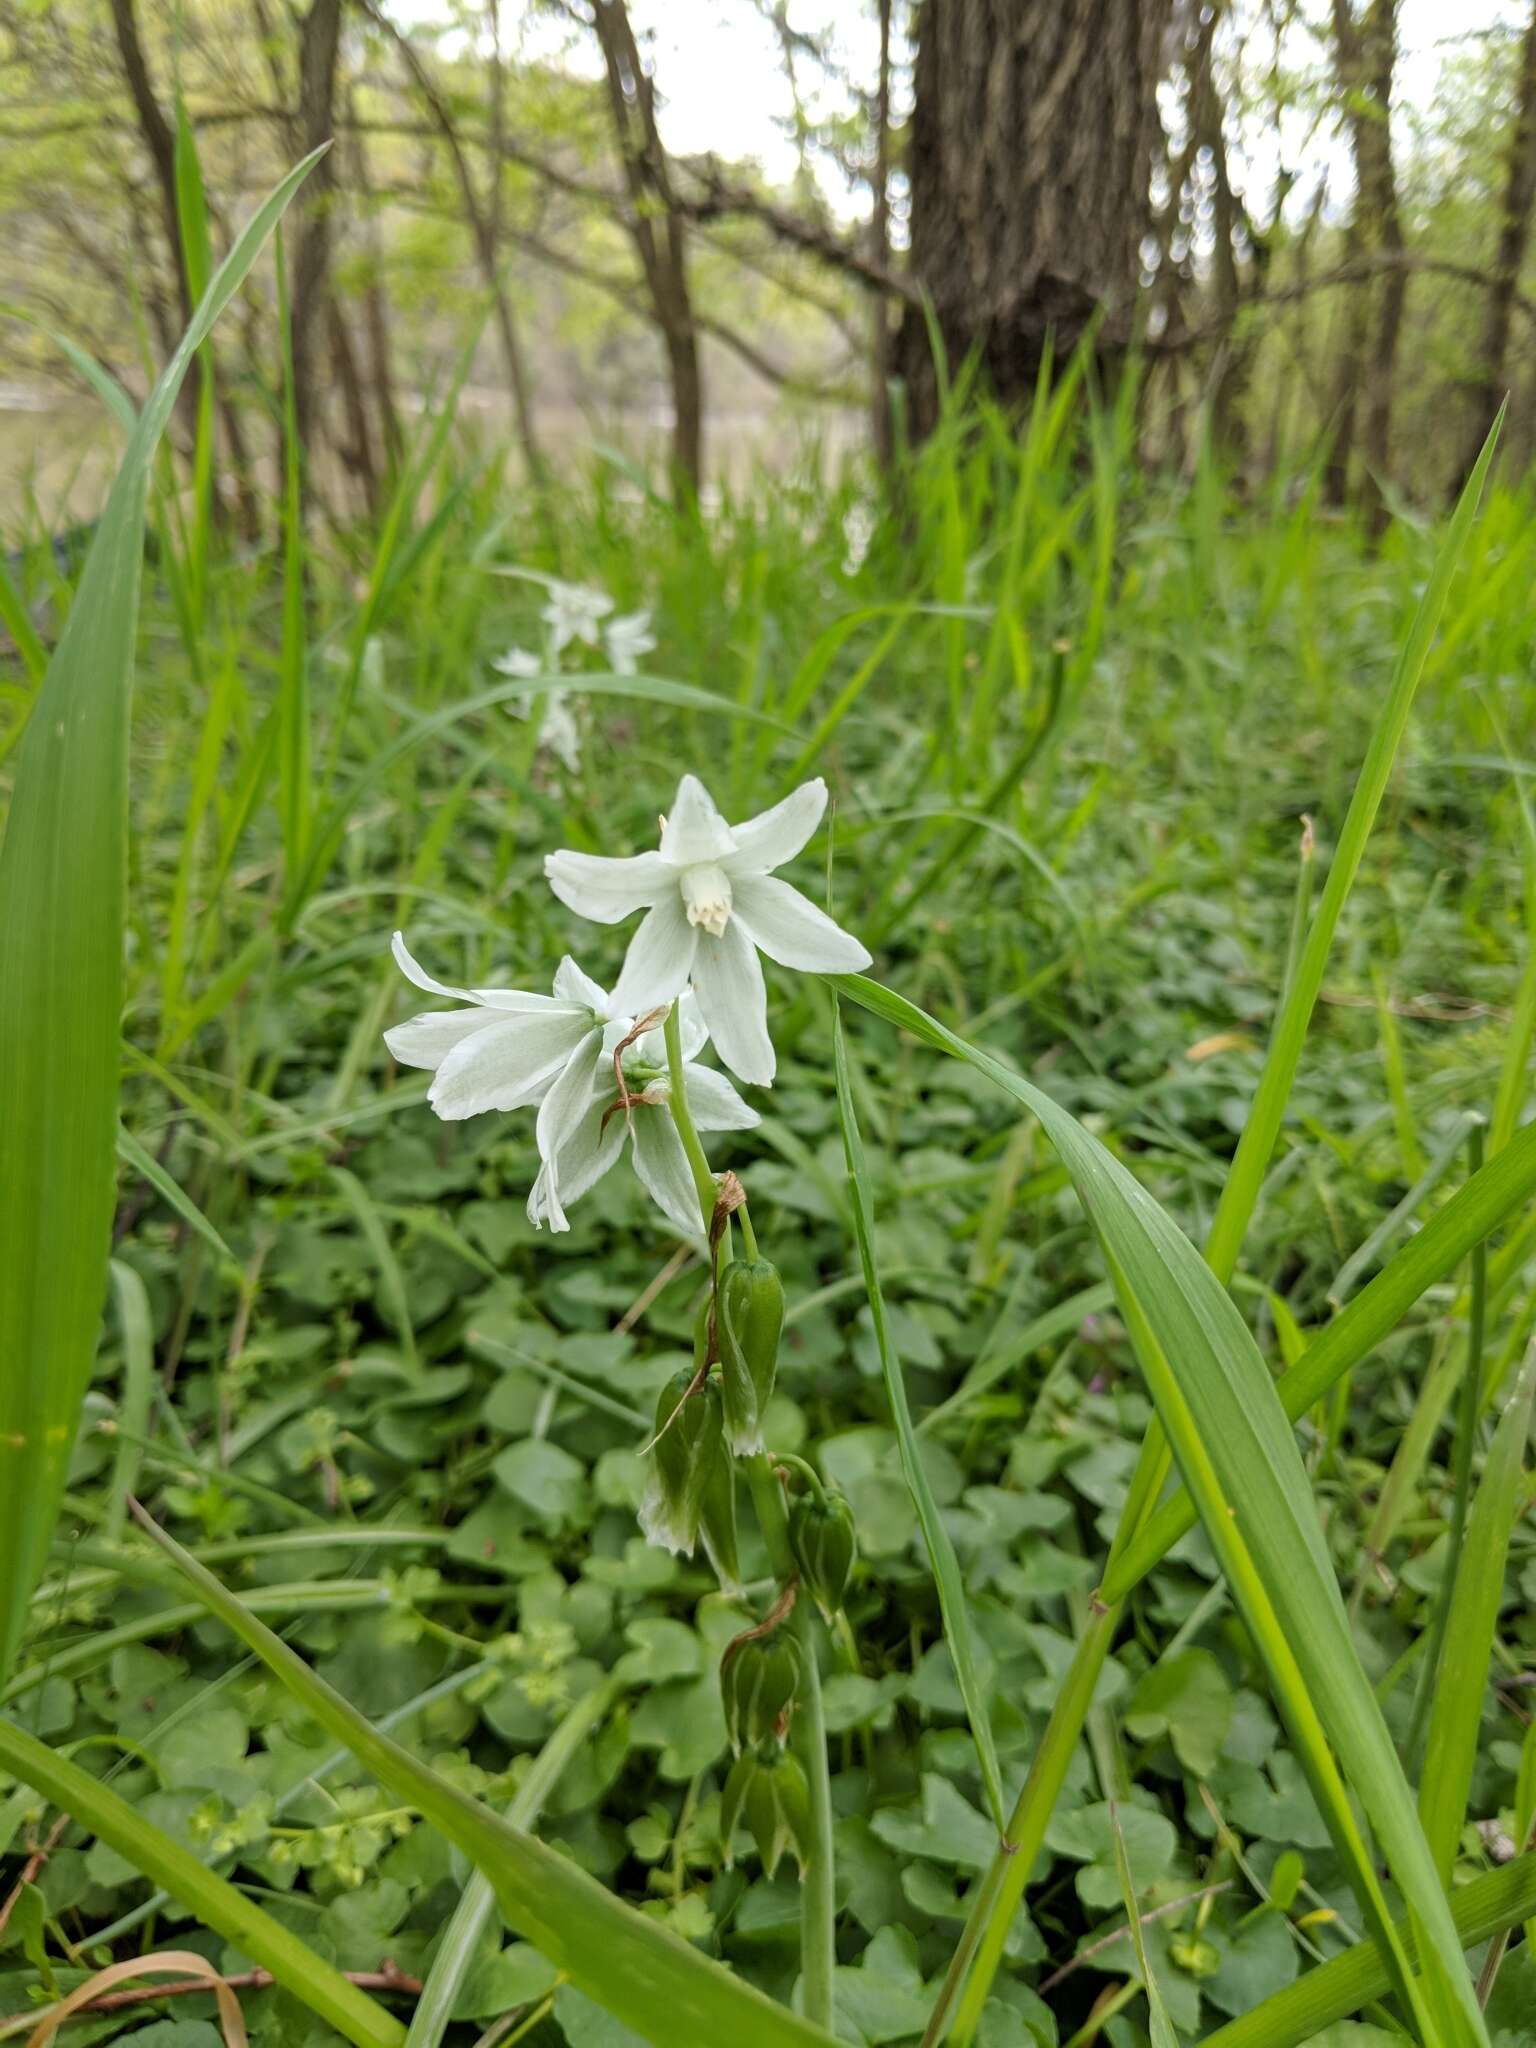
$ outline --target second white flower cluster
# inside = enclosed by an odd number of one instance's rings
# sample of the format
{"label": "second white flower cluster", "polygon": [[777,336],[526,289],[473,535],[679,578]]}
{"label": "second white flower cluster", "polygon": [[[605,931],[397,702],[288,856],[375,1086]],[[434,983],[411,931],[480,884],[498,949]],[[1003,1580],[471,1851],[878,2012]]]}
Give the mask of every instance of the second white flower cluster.
{"label": "second white flower cluster", "polygon": [[545,874],[559,899],[585,918],[611,925],[644,910],[611,995],[566,957],[555,974],[552,995],[446,986],[425,973],[396,933],[395,958],[415,985],[470,1007],[424,1013],[384,1034],[396,1059],[434,1073],[428,1101],[447,1120],[535,1106],[540,1168],[527,1204],[533,1223],[568,1229],[566,1207],[602,1177],[631,1140],[635,1169],[650,1194],[680,1230],[697,1234],[701,1221],[690,1171],[669,1105],[672,1086],[662,1028],[673,1002],[678,1003],[683,1082],[695,1125],[702,1131],[748,1128],[760,1120],[724,1076],[696,1062],[711,1037],[724,1064],[743,1082],[770,1085],[776,1071],[760,952],[783,967],[818,973],[860,972],[871,963],[864,946],[773,871],[801,851],[824,815],[828,791],[819,777],[751,820],[730,826],[695,776],[683,776],[655,850],[621,859],[563,850],[546,857]]}

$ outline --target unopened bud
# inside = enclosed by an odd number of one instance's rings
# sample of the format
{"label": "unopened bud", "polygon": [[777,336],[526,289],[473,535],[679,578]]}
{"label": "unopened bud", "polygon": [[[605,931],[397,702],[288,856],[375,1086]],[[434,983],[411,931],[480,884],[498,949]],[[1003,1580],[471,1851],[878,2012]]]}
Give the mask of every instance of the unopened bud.
{"label": "unopened bud", "polygon": [[740,1591],[737,1536],[735,1464],[722,1442],[717,1449],[706,1484],[700,1516],[700,1530],[706,1551],[723,1591],[733,1595]]}
{"label": "unopened bud", "polygon": [[684,1367],[661,1389],[656,1412],[656,1433],[651,1447],[649,1479],[639,1511],[639,1524],[648,1542],[676,1554],[691,1554],[698,1537],[705,1501],[718,1463],[725,1462],[720,1389],[709,1381],[695,1387],[695,1372]]}
{"label": "unopened bud", "polygon": [[803,1583],[829,1622],[842,1606],[857,1550],[852,1510],[843,1495],[829,1491],[822,1500],[808,1494],[795,1501],[789,1516],[789,1536],[792,1553]]}
{"label": "unopened bud", "polygon": [[735,1763],[727,1779],[721,1802],[721,1836],[728,1868],[732,1859],[732,1840],[738,1825],[745,1823],[756,1844],[765,1874],[771,1878],[786,1850],[792,1849],[802,1869],[808,1852],[811,1831],[809,1787],[802,1766],[792,1754],[773,1745],[768,1752],[746,1749]]}
{"label": "unopened bud", "polygon": [[720,1276],[717,1297],[716,1340],[721,1362],[727,1432],[732,1449],[742,1456],[763,1450],[762,1420],[772,1393],[784,1312],[783,1286],[776,1267],[766,1259],[733,1260]]}
{"label": "unopened bud", "polygon": [[784,1739],[802,1671],[800,1645],[782,1627],[766,1637],[750,1637],[730,1645],[721,1666],[721,1690],[727,1728],[733,1747],[739,1752]]}

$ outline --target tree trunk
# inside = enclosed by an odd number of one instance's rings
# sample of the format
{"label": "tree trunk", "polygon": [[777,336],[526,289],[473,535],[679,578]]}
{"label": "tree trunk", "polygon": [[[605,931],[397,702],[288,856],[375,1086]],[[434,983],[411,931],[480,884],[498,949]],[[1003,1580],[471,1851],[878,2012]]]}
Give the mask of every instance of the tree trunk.
{"label": "tree trunk", "polygon": [[653,84],[642,65],[624,0],[593,0],[593,20],[603,56],[618,146],[631,203],[628,225],[638,253],[668,360],[673,403],[673,468],[678,493],[696,500],[702,477],[703,398],[696,328],[687,274],[685,220],[672,189],[667,157],[655,121]]}
{"label": "tree trunk", "polygon": [[[301,450],[315,430],[319,390],[318,362],[329,294],[328,276],[335,198],[337,187],[332,151],[317,163],[297,203],[298,221],[294,242],[292,309],[292,344],[295,406]],[[299,121],[301,150],[306,154],[334,136],[334,104],[342,0],[313,0],[300,31],[299,72]]]}
{"label": "tree trunk", "polygon": [[[1337,79],[1345,101],[1357,187],[1345,254],[1350,262],[1372,255],[1401,257],[1404,246],[1392,154],[1390,110],[1396,51],[1396,0],[1370,0],[1358,19],[1349,0],[1333,0]],[[1406,265],[1386,268],[1379,285],[1364,284],[1356,288],[1345,314],[1345,339],[1339,354],[1334,406],[1334,440],[1325,477],[1326,496],[1335,506],[1347,501],[1357,419],[1367,476],[1365,491],[1371,528],[1378,535],[1387,520],[1382,486],[1389,472],[1394,375],[1407,283]]]}
{"label": "tree trunk", "polygon": [[[875,114],[875,160],[871,233],[873,261],[882,269],[888,268],[890,253],[889,216],[890,179],[891,49],[892,0],[879,0],[879,59]],[[873,441],[878,467],[888,469],[893,455],[893,427],[891,405],[892,342],[890,316],[884,293],[873,293],[871,300],[872,343],[871,360],[871,412]]]}
{"label": "tree trunk", "polygon": [[[423,99],[447,149],[453,167],[485,286],[490,293],[518,430],[531,481],[543,503],[548,475],[535,430],[531,388],[515,317],[499,268],[496,224],[490,209],[481,202],[452,114],[412,42],[369,0],[362,0],[371,17],[392,40]],[[494,175],[500,179],[500,159],[493,165]]]}
{"label": "tree trunk", "polygon": [[1487,294],[1476,376],[1469,389],[1470,413],[1466,439],[1454,483],[1458,491],[1471,471],[1505,391],[1505,372],[1512,312],[1528,242],[1532,209],[1536,199],[1536,9],[1535,5],[1523,42],[1515,122],[1510,144],[1493,283]]}
{"label": "tree trunk", "polygon": [[[1099,317],[1099,345],[1113,354],[1129,340],[1138,279],[1138,247],[1149,213],[1148,175],[1172,0],[920,0],[908,168],[911,188],[911,269],[927,295],[950,364],[975,351],[992,390],[1005,402],[1027,402],[1047,348],[1065,356]],[[908,308],[900,334],[899,357],[915,432],[927,431],[938,410],[936,380],[923,309]]]}
{"label": "tree trunk", "polygon": [[[182,331],[189,325],[193,311],[189,273],[178,205],[175,133],[162,111],[151,81],[132,0],[112,0],[114,32],[140,129],[153,166],[159,207],[174,275]],[[250,474],[249,460],[237,410],[216,379],[215,402],[224,428],[240,532],[250,540],[260,532],[260,508]],[[210,372],[200,353],[195,378],[186,380],[177,406],[188,434],[195,434],[200,381]],[[162,343],[169,355],[179,335],[166,345],[162,330]],[[214,502],[216,517],[223,502],[216,494]]]}

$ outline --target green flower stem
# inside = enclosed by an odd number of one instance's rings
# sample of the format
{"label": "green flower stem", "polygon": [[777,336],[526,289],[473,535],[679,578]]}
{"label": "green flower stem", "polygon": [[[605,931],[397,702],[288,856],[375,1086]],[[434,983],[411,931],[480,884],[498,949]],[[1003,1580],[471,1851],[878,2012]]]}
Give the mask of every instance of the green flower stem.
{"label": "green flower stem", "polygon": [[[817,1626],[813,1602],[803,1596],[796,1601],[792,1622],[803,1652],[802,1688],[792,1733],[809,1786],[812,1838],[802,1872],[801,1925],[803,2000],[806,2017],[829,2032],[833,2029],[833,1994],[835,1961],[835,1866],[827,1743],[817,1660]],[[745,1461],[756,1514],[776,1576],[786,1583],[794,1571],[783,1492],[772,1458],[761,1452]]]}
{"label": "green flower stem", "polygon": [[794,1470],[804,1479],[818,1504],[826,1500],[825,1488],[818,1474],[806,1460],[794,1454],[783,1452],[771,1453],[771,1463]]}
{"label": "green flower stem", "polygon": [[191,1851],[149,1824],[126,1801],[73,1762],[8,1721],[0,1720],[0,1766],[45,1796],[161,1886],[201,1921],[241,1950],[358,2048],[400,2048],[406,2034],[401,2023],[288,1930],[203,1864]]}
{"label": "green flower stem", "polygon": [[[830,1787],[812,1602],[797,1600],[793,1621],[804,1655],[803,1692],[793,1734],[809,1786],[812,1838],[802,1874],[801,1946],[804,2014],[812,2023],[832,2032],[835,1955],[835,1878]],[[672,1005],[665,1024],[672,1113],[698,1192],[706,1239],[713,1220],[717,1186],[687,1105],[677,1004]],[[773,1464],[764,1453],[745,1461],[756,1513],[775,1575],[785,1585],[794,1571],[783,1492]],[[756,1242],[742,1210],[743,1228],[749,1249],[755,1253]]]}
{"label": "green flower stem", "polygon": [[710,1168],[695,1126],[687,1099],[685,1069],[681,1043],[679,1003],[674,1001],[667,1013],[664,1029],[669,1075],[669,1106],[692,1173],[700,1204],[706,1241],[712,1224],[717,1196],[717,1182]]}

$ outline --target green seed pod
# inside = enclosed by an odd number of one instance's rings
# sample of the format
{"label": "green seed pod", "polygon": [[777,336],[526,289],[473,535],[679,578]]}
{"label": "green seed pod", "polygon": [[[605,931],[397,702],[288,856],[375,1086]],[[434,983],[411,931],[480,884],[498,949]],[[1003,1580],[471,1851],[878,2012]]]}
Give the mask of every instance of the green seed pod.
{"label": "green seed pod", "polygon": [[695,1373],[684,1367],[662,1389],[656,1409],[656,1434],[650,1454],[650,1473],[639,1511],[640,1526],[648,1542],[677,1554],[692,1554],[699,1532],[705,1502],[717,1465],[726,1459],[722,1430],[722,1409],[719,1388],[709,1381],[690,1395]]}
{"label": "green seed pod", "polygon": [[755,1752],[749,1749],[738,1756],[728,1776],[722,1793],[720,1815],[720,1836],[723,1847],[725,1868],[730,1869],[733,1863],[733,1838],[741,1819],[748,1791],[760,1767]]}
{"label": "green seed pod", "polygon": [[742,1813],[756,1843],[765,1876],[772,1878],[785,1851],[792,1849],[802,1870],[809,1846],[811,1829],[809,1786],[801,1764],[787,1749],[768,1757],[758,1754],[757,1768],[747,1784]]}
{"label": "green seed pod", "polygon": [[792,1552],[803,1583],[829,1623],[842,1605],[856,1555],[856,1542],[852,1511],[843,1495],[829,1491],[822,1501],[809,1494],[796,1499],[789,1516],[789,1537]]}
{"label": "green seed pod", "polygon": [[734,1461],[722,1445],[713,1460],[702,1503],[700,1529],[706,1552],[722,1588],[728,1594],[738,1593],[741,1587],[737,1543],[736,1488]]}
{"label": "green seed pod", "polygon": [[779,1629],[767,1637],[746,1639],[730,1646],[720,1668],[721,1690],[727,1727],[733,1747],[739,1752],[783,1739],[781,1727],[795,1699],[802,1672],[800,1645],[794,1637]]}
{"label": "green seed pod", "polygon": [[733,1260],[720,1276],[717,1293],[716,1341],[721,1363],[726,1406],[726,1424],[731,1447],[738,1455],[750,1455],[763,1449],[762,1422],[773,1388],[784,1309],[783,1287],[777,1269],[768,1260]]}

